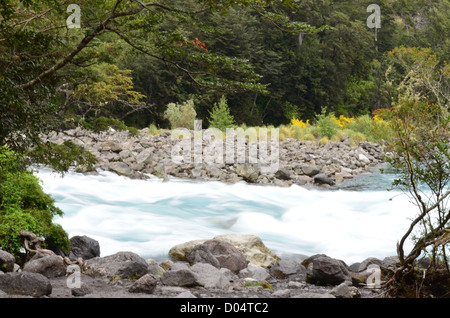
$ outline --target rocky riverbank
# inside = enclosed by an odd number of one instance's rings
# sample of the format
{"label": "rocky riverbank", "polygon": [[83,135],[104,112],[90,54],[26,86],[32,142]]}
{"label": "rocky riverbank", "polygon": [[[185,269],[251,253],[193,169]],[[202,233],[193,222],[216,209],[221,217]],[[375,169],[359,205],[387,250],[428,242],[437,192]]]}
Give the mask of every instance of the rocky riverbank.
{"label": "rocky riverbank", "polygon": [[[170,132],[164,132],[158,135],[150,135],[148,128],[141,130],[135,137],[124,131],[109,131],[98,133],[78,128],[48,135],[45,139],[60,145],[65,141],[70,141],[88,150],[99,159],[93,171],[79,170],[86,173],[96,173],[100,171],[112,171],[123,176],[142,179],[151,174],[166,180],[170,177],[185,178],[205,181],[210,180],[232,183],[243,181],[254,184],[285,186],[295,184],[303,186],[308,185],[333,186],[364,172],[370,171],[372,167],[384,161],[385,154],[383,146],[374,143],[364,142],[351,145],[348,139],[324,144],[316,142],[298,140],[289,138],[276,144],[279,154],[275,169],[264,171],[268,158],[261,158],[262,144],[258,142],[258,154],[252,154],[249,142],[245,141],[245,159],[238,157],[239,153],[237,139],[233,140],[224,139],[220,150],[223,160],[219,161],[207,160],[206,150],[211,149],[217,153],[218,148],[214,149],[211,139],[205,138],[200,139],[200,161],[195,157],[199,150],[195,145],[194,137],[190,140],[188,149],[179,149],[180,139],[174,138]],[[182,161],[174,160],[174,157],[184,153],[186,155]],[[232,150],[232,160],[226,158],[230,149]],[[270,154],[272,144],[268,141],[269,149],[266,153]],[[266,160],[264,167],[261,162]]]}
{"label": "rocky riverbank", "polygon": [[169,252],[167,259],[159,263],[151,259],[145,259],[134,253],[126,251],[103,257],[100,256],[100,247],[98,241],[85,236],[76,236],[71,238],[72,250],[65,255],[74,260],[83,258],[82,264],[68,265],[63,261],[62,255],[34,256],[21,267],[15,263],[15,258],[7,252],[0,250],[0,266],[5,272],[0,271],[0,298],[36,297],[41,298],[233,298],[368,298],[383,297],[382,291],[367,283],[379,283],[388,278],[397,264],[397,257],[388,257],[384,259],[369,258],[349,266],[342,261],[323,254],[309,256],[301,255],[291,255],[282,259],[267,248],[259,237],[251,235],[223,235],[209,239],[188,242],[174,246]]}

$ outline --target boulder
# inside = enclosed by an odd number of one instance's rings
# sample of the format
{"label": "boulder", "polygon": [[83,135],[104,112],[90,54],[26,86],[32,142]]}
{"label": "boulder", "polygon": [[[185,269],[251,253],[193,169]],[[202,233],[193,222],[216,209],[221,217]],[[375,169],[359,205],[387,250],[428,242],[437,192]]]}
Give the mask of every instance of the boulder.
{"label": "boulder", "polygon": [[315,184],[324,185],[322,184],[330,185],[334,185],[335,183],[332,179],[325,174],[324,173],[320,173],[320,174],[315,175],[313,179]]}
{"label": "boulder", "polygon": [[357,288],[352,286],[347,286],[349,285],[345,283],[341,283],[341,284],[332,289],[329,293],[329,294],[333,295],[337,298],[361,298],[361,294]]}
{"label": "boulder", "polygon": [[237,175],[241,177],[246,181],[250,183],[256,183],[260,174],[260,171],[256,165],[250,164],[238,164],[235,169]]}
{"label": "boulder", "polygon": [[62,257],[54,255],[49,256],[45,256],[37,259],[32,260],[24,264],[23,271],[26,272],[38,273],[48,278],[60,277],[66,275],[66,266]]}
{"label": "boulder", "polygon": [[174,286],[187,287],[201,286],[200,279],[198,275],[191,270],[186,268],[186,269],[169,270],[164,273],[161,278],[161,283],[164,285]]}
{"label": "boulder", "polygon": [[290,180],[291,178],[289,171],[286,169],[280,169],[274,174],[275,178],[282,180]]}
{"label": "boulder", "polygon": [[218,269],[220,268],[220,264],[218,260],[212,253],[208,246],[204,244],[198,244],[200,245],[196,245],[186,256],[187,261],[188,260],[190,264],[203,263],[209,264],[213,266]]}
{"label": "boulder", "polygon": [[134,293],[141,293],[152,294],[154,291],[157,285],[157,279],[151,274],[146,274],[134,282],[132,286],[128,289],[129,292]]}
{"label": "boulder", "polygon": [[73,288],[71,290],[71,294],[76,297],[81,297],[86,295],[92,293],[91,287],[90,289],[88,285],[87,285],[82,282],[81,281],[81,285],[79,287]]}
{"label": "boulder", "polygon": [[183,261],[188,261],[186,257],[189,252],[196,246],[205,242],[207,240],[194,240],[190,241],[173,246],[169,251],[168,256],[176,260]]}
{"label": "boulder", "polygon": [[68,257],[72,260],[76,260],[81,257],[84,260],[86,260],[100,256],[100,247],[99,242],[93,239],[86,236],[75,236],[70,239],[71,245],[71,250]]}
{"label": "boulder", "polygon": [[132,177],[134,176],[134,172],[129,166],[129,165],[124,162],[111,162],[109,166],[109,170],[114,172],[121,176]]}
{"label": "boulder", "polygon": [[25,272],[20,273],[7,273],[0,276],[0,289],[7,294],[12,295],[19,295],[36,297],[40,297],[49,296],[52,292],[52,286],[48,278],[39,273]]}
{"label": "boulder", "polygon": [[274,277],[282,279],[289,278],[296,278],[296,280],[304,280],[306,276],[306,268],[301,264],[293,259],[289,259],[285,260],[281,260],[271,267],[270,272]]}
{"label": "boulder", "polygon": [[221,268],[227,268],[237,275],[241,270],[247,267],[248,263],[247,259],[242,252],[238,250],[235,246],[228,242],[221,240],[213,239],[205,242],[202,244],[206,245],[219,262]]}
{"label": "boulder", "polygon": [[198,263],[191,266],[191,270],[198,275],[198,283],[206,288],[217,288],[222,289],[226,286],[230,284],[235,276],[230,270],[225,268],[219,269],[209,264],[203,263]]}
{"label": "boulder", "polygon": [[263,281],[268,280],[271,276],[269,270],[265,268],[259,266],[253,265],[255,264],[250,263],[247,267],[239,272],[239,277],[242,278],[251,278],[259,281]]}
{"label": "boulder", "polygon": [[360,264],[359,264],[357,272],[362,272],[366,270],[369,266],[374,264],[380,266],[381,266],[382,262],[382,260],[372,257],[370,257],[366,259]]}
{"label": "boulder", "polygon": [[95,257],[84,262],[84,273],[90,276],[104,276],[110,279],[115,278],[140,278],[149,272],[149,267],[145,260],[138,255],[132,252],[118,252],[116,254],[104,257]]}
{"label": "boulder", "polygon": [[312,177],[320,173],[320,170],[316,165],[306,164],[301,167],[303,174],[308,175],[306,176]]}
{"label": "boulder", "polygon": [[258,236],[252,235],[225,234],[214,237],[215,240],[220,240],[228,242],[235,246],[239,250],[243,253],[248,261],[253,264],[257,266],[268,268],[280,260],[280,258],[271,251],[262,241]]}
{"label": "boulder", "polygon": [[0,271],[7,272],[12,272],[14,271],[15,257],[11,254],[5,251],[1,250],[0,251]]}
{"label": "boulder", "polygon": [[147,259],[146,261],[148,265],[149,271],[149,273],[155,276],[161,276],[165,271],[165,269],[160,266],[157,261],[156,261],[152,259]]}
{"label": "boulder", "polygon": [[352,281],[351,275],[346,264],[343,261],[332,258],[326,255],[321,254],[317,254],[307,259],[301,264],[307,268],[306,275],[306,281],[313,284],[320,285],[338,285],[346,281]]}

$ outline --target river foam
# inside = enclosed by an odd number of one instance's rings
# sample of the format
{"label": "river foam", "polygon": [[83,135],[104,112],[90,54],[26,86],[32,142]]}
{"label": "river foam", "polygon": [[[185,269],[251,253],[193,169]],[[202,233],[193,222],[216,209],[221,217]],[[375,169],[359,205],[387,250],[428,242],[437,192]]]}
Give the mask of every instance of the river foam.
{"label": "river foam", "polygon": [[65,214],[62,218],[57,218],[55,222],[61,224],[71,237],[77,235],[86,235],[99,241],[101,248],[101,256],[111,255],[119,251],[132,251],[144,257],[159,259],[167,258],[167,253],[172,246],[192,240],[209,239],[222,234],[251,234],[259,236],[266,246],[281,256],[285,254],[299,254],[310,255],[321,253],[343,260],[349,264],[361,261],[368,257],[382,258],[396,254],[396,244],[408,227],[416,209],[405,196],[397,192],[389,192],[382,188],[358,191],[346,189],[332,190],[309,189],[294,185],[290,187],[255,186],[244,183],[228,184],[217,182],[198,182],[176,179],[164,182],[152,176],[149,180],[133,180],[108,172],[103,172],[96,177],[69,172],[62,177],[47,169],[39,169],[35,174],[42,180],[44,190],[52,196]]}

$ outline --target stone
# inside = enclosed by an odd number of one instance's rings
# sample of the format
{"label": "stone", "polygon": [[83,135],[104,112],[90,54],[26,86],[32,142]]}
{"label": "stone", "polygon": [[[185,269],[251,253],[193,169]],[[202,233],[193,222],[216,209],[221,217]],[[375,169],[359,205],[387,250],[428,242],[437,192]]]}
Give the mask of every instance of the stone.
{"label": "stone", "polygon": [[323,293],[305,292],[307,293],[303,293],[296,295],[290,297],[292,298],[336,298],[335,296],[328,293]]}
{"label": "stone", "polygon": [[334,185],[335,183],[334,181],[325,174],[324,173],[320,173],[313,177],[314,181],[315,184],[324,185],[324,184],[329,185]]}
{"label": "stone", "polygon": [[49,296],[52,291],[52,286],[49,279],[43,275],[38,273],[26,272],[20,273],[7,273],[0,276],[0,289],[4,292],[9,295],[19,295],[37,297]]}
{"label": "stone", "polygon": [[306,276],[306,268],[298,262],[292,259],[286,260],[281,260],[271,267],[270,272],[274,277],[282,279],[289,278],[296,276],[297,280],[304,280]]}
{"label": "stone", "polygon": [[161,282],[162,284],[171,286],[188,287],[201,286],[200,280],[198,275],[189,269],[181,269],[177,270],[171,270],[164,272],[161,278]]}
{"label": "stone", "polygon": [[0,251],[0,273],[1,271],[6,272],[12,272],[14,271],[15,257],[11,254],[5,251],[1,250]]}
{"label": "stone", "polygon": [[361,298],[361,295],[359,291],[356,287],[350,286],[349,286],[345,283],[341,283],[341,284],[332,289],[329,293],[329,294],[333,295],[337,298]]}
{"label": "stone", "polygon": [[221,289],[228,285],[232,280],[233,274],[227,274],[226,271],[231,271],[227,269],[223,269],[223,271],[209,264],[205,263],[198,263],[191,266],[191,270],[198,275],[198,283],[206,288],[217,288]]}
{"label": "stone", "polygon": [[260,174],[260,170],[258,169],[256,165],[250,164],[238,164],[236,167],[236,174],[241,177],[246,181],[250,183],[256,183]]}
{"label": "stone", "polygon": [[93,239],[86,236],[75,236],[70,238],[71,246],[71,250],[68,257],[72,260],[76,260],[81,257],[84,260],[86,260],[100,256],[100,246],[98,241]]}
{"label": "stone", "polygon": [[382,262],[382,260],[376,258],[370,257],[366,259],[359,265],[358,270],[358,272],[362,272],[366,270],[369,266],[370,265],[374,264],[380,266],[381,266]]}
{"label": "stone", "polygon": [[174,297],[175,298],[198,298],[189,291],[185,291],[181,293]]}
{"label": "stone", "polygon": [[109,170],[114,172],[121,176],[132,177],[134,176],[134,172],[129,166],[129,165],[124,162],[114,162],[109,164]]}
{"label": "stone", "polygon": [[267,268],[272,266],[281,259],[271,251],[263,242],[258,236],[252,235],[223,234],[225,235],[214,236],[214,240],[222,240],[230,243],[243,253],[248,261],[254,265]]}
{"label": "stone", "polygon": [[71,290],[71,294],[76,297],[81,297],[89,294],[93,292],[92,291],[90,287],[83,283],[81,283],[80,287],[72,288]]}
{"label": "stone", "polygon": [[312,177],[320,173],[320,169],[315,165],[305,164],[307,165],[303,165],[301,168],[304,174],[310,177]]}
{"label": "stone", "polygon": [[202,263],[206,263],[211,265],[217,268],[220,268],[220,264],[216,257],[214,256],[208,246],[204,245],[205,244],[201,244],[196,246],[186,255],[186,259],[188,260],[190,264]]}
{"label": "stone", "polygon": [[140,278],[149,272],[148,265],[145,260],[138,255],[132,252],[117,252],[119,253],[104,257],[95,257],[84,262],[84,273],[90,276],[103,276],[111,279],[122,278],[120,279],[129,278]]}
{"label": "stone", "polygon": [[147,274],[137,279],[133,284],[128,290],[131,293],[141,293],[152,294],[154,291],[157,285],[157,279],[151,274]]}
{"label": "stone", "polygon": [[247,267],[243,269],[239,272],[239,277],[242,278],[252,278],[259,281],[268,280],[271,276],[269,270],[265,268],[249,263]]}
{"label": "stone", "polygon": [[305,260],[302,264],[307,268],[306,275],[306,282],[318,285],[338,285],[346,281],[351,282],[352,278],[348,268],[343,261],[332,258],[326,255],[321,254],[317,254]]}
{"label": "stone", "polygon": [[275,178],[282,180],[290,180],[291,178],[289,171],[286,169],[281,169],[277,171],[274,173]]}
{"label": "stone", "polygon": [[169,257],[170,257],[176,260],[183,261],[188,261],[186,257],[189,252],[196,246],[205,242],[207,240],[193,240],[184,243],[178,244],[174,246],[170,249],[168,253]]}
{"label": "stone", "polygon": [[147,259],[146,261],[147,265],[148,263],[149,273],[155,276],[161,276],[165,271],[165,269],[160,266],[155,260],[151,259]]}
{"label": "stone", "polygon": [[66,266],[62,257],[54,255],[46,256],[36,259],[30,261],[25,264],[23,268],[23,272],[27,272],[38,273],[48,278],[60,277],[66,275]]}
{"label": "stone", "polygon": [[213,239],[205,242],[202,244],[206,245],[219,262],[221,268],[227,268],[237,275],[241,269],[247,268],[248,262],[243,253],[230,243],[222,240]]}

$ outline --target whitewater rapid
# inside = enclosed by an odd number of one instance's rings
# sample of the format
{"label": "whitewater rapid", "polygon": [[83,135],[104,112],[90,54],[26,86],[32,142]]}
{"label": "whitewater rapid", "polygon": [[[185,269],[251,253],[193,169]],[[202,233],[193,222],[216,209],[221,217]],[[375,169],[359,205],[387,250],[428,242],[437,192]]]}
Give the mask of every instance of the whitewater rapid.
{"label": "whitewater rapid", "polygon": [[108,172],[95,176],[69,172],[62,177],[45,168],[41,168],[34,174],[41,179],[44,190],[56,200],[56,205],[63,210],[65,216],[56,218],[55,222],[61,225],[70,236],[85,235],[100,241],[102,257],[121,251],[132,251],[146,258],[165,259],[172,246],[192,240],[209,239],[222,234],[252,234],[260,237],[266,246],[279,255],[294,254],[311,255],[321,253],[343,260],[348,264],[361,261],[368,257],[382,258],[396,254],[396,244],[408,227],[416,209],[401,192],[388,192],[383,186],[357,190],[330,190],[310,189],[294,185],[290,187],[257,186],[244,183],[228,184],[217,182],[198,182],[176,179],[164,182],[152,176],[149,180],[133,180]]}

